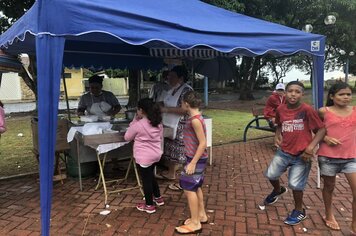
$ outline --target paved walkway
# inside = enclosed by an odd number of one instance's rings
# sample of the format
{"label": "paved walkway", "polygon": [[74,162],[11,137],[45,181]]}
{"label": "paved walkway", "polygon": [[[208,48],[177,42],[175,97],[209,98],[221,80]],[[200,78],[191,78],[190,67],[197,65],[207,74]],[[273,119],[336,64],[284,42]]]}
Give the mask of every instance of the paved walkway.
{"label": "paved walkway", "polygon": [[[337,179],[337,187],[335,191],[335,215],[340,224],[342,231],[337,232],[328,230],[322,222],[323,206],[321,199],[321,191],[316,188],[316,175],[314,166],[305,195],[305,202],[308,218],[299,225],[292,227],[284,224],[283,220],[293,207],[291,190],[275,204],[262,211],[256,206],[261,202],[265,195],[271,191],[271,187],[262,174],[273,154],[271,138],[245,143],[235,143],[214,147],[213,152],[214,164],[208,167],[204,189],[206,204],[210,223],[203,226],[203,235],[222,236],[238,235],[348,235],[351,218],[351,203],[352,199],[349,187],[343,175]],[[84,181],[84,192],[79,191],[78,182],[72,179],[66,179],[64,184],[54,183],[51,225],[51,235],[158,235],[174,235],[174,227],[188,217],[188,212],[185,195],[181,192],[177,192],[167,189],[169,181],[160,181],[161,190],[165,199],[166,205],[158,208],[157,212],[151,215],[139,212],[135,209],[135,205],[140,201],[141,196],[138,190],[131,191],[109,196],[111,214],[104,216],[98,213],[103,210],[103,193],[94,191],[95,182],[93,178]],[[40,235],[39,185],[35,176],[20,179],[4,180],[0,182],[0,235]],[[286,183],[286,175],[281,180]]]}

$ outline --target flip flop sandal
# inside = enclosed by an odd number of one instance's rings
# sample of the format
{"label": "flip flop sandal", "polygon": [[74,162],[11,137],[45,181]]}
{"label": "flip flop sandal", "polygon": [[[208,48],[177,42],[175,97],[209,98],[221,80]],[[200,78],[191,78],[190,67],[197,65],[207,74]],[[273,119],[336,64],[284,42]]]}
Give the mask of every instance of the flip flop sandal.
{"label": "flip flop sandal", "polygon": [[181,191],[182,189],[180,185],[176,183],[173,183],[168,186],[168,187],[170,190],[177,191]]}
{"label": "flip flop sandal", "polygon": [[338,231],[341,230],[337,222],[335,221],[336,222],[330,221],[325,219],[325,217],[321,218],[323,219],[323,221],[328,228],[334,230]]}
{"label": "flip flop sandal", "polygon": [[[183,225],[185,225],[189,224],[191,219],[190,218],[186,219],[183,223]],[[204,221],[200,221],[201,224],[208,224],[208,220]]]}
{"label": "flip flop sandal", "polygon": [[[189,226],[183,225],[175,228],[175,232],[179,234],[197,234],[202,232],[202,228],[195,230],[191,229]],[[181,228],[187,230],[186,232],[182,232],[178,231],[178,228]]]}

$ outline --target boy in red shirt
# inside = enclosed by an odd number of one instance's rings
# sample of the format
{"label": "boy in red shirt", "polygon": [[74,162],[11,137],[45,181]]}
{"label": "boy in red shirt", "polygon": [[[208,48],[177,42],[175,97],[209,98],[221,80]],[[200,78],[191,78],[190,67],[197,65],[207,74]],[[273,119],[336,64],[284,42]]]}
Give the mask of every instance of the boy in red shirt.
{"label": "boy in red shirt", "polygon": [[[277,127],[275,137],[275,145],[279,148],[265,173],[265,175],[269,180],[273,187],[273,191],[264,200],[264,205],[270,205],[277,202],[279,196],[287,192],[287,188],[280,186],[279,178],[289,167],[288,180],[288,185],[293,191],[293,195],[295,204],[295,208],[283,223],[290,225],[296,225],[306,218],[306,213],[303,207],[303,193],[309,174],[311,167],[311,159],[313,155],[313,150],[318,143],[322,140],[325,134],[325,128],[316,111],[310,106],[300,101],[304,93],[304,85],[298,81],[291,81],[286,88],[286,103],[279,106],[276,112],[276,121]],[[316,134],[313,139],[312,132]]]}
{"label": "boy in red shirt", "polygon": [[275,90],[272,94],[267,100],[263,111],[264,116],[268,122],[270,127],[274,129],[276,125],[275,122],[276,111],[277,109],[280,105],[285,103],[285,85],[282,83],[278,83],[276,86]]}

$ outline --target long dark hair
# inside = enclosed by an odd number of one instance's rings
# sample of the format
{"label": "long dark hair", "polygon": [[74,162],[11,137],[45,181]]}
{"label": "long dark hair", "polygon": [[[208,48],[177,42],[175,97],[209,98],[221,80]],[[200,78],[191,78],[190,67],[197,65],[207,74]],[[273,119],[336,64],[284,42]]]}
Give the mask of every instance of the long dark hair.
{"label": "long dark hair", "polygon": [[352,90],[351,86],[348,84],[342,81],[339,81],[330,87],[330,88],[328,92],[326,103],[326,106],[333,106],[334,104],[333,100],[331,99],[331,95],[334,96],[335,96],[336,93],[342,89],[350,88],[348,89]]}
{"label": "long dark hair", "polygon": [[0,107],[2,107],[3,109],[4,106],[2,102],[1,101],[0,99]]}
{"label": "long dark hair", "polygon": [[142,98],[144,99],[139,100],[137,107],[143,110],[147,117],[153,127],[158,127],[158,126],[162,121],[162,117],[159,105],[154,103],[152,99],[146,98]]}
{"label": "long dark hair", "polygon": [[176,73],[178,77],[183,77],[185,83],[186,82],[188,81],[188,72],[185,66],[181,65],[176,65],[178,66],[174,66],[171,70],[171,71]]}

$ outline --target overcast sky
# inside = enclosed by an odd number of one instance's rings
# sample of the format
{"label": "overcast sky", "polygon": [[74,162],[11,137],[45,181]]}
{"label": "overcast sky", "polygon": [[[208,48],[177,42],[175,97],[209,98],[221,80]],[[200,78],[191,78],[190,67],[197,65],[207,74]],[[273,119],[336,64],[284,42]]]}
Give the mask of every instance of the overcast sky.
{"label": "overcast sky", "polygon": [[[283,82],[287,82],[292,81],[297,79],[302,80],[309,80],[310,75],[305,75],[305,73],[299,70],[295,69],[294,69],[287,73],[286,77],[283,78]],[[334,71],[332,72],[327,72],[324,74],[325,78],[323,79],[328,80],[333,78],[336,79],[340,77],[344,78],[345,74],[341,71]]]}

